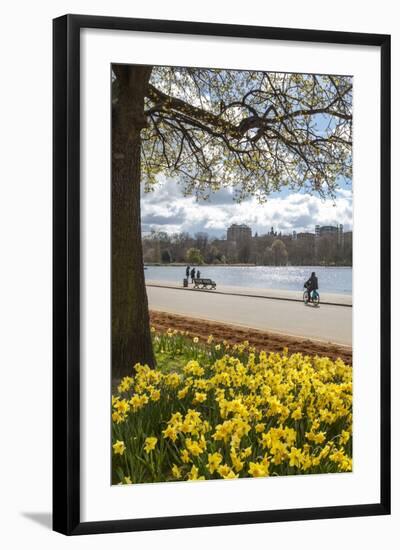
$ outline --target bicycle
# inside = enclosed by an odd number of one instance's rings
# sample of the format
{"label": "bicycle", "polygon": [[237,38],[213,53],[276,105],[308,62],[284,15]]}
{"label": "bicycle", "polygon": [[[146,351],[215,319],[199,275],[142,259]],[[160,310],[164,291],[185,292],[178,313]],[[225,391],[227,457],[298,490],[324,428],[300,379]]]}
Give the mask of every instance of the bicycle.
{"label": "bicycle", "polygon": [[305,306],[309,303],[313,304],[314,306],[318,306],[320,302],[320,298],[319,294],[317,290],[312,290],[310,293],[310,298],[309,300],[309,295],[307,290],[305,290],[303,294],[303,299]]}

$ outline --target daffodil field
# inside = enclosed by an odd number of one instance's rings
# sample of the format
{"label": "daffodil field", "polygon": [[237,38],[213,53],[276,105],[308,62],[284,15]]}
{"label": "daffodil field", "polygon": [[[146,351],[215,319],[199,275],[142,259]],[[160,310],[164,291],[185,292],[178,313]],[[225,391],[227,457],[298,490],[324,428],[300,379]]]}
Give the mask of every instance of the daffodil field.
{"label": "daffodil field", "polygon": [[144,365],[133,365],[132,375],[122,378],[112,398],[112,432],[113,482],[122,484],[186,480],[225,479],[282,475],[345,472],[352,470],[352,368],[340,359],[334,361],[324,357],[289,354],[287,348],[280,353],[257,351],[246,342],[230,345],[226,342],[216,342],[211,335],[205,343],[172,330],[159,334],[152,328],[158,367],[154,370]]}

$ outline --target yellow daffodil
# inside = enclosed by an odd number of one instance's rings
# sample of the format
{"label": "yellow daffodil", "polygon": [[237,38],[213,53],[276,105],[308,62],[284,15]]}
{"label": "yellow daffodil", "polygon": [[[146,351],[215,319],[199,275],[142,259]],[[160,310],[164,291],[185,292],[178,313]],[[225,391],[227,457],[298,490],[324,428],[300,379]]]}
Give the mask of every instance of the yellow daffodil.
{"label": "yellow daffodil", "polygon": [[217,470],[220,476],[224,479],[233,479],[238,477],[238,475],[226,464],[222,464],[224,465],[219,466]]}
{"label": "yellow daffodil", "polygon": [[129,406],[128,402],[124,399],[117,401],[114,406],[115,410],[121,414],[127,413],[129,410]]}
{"label": "yellow daffodil", "polygon": [[297,408],[292,412],[291,417],[295,420],[300,420],[302,417],[302,413],[300,408]]}
{"label": "yellow daffodil", "polygon": [[208,462],[207,467],[211,474],[212,474],[217,470],[221,463],[223,459],[222,455],[220,453],[216,452],[215,453],[209,454],[208,455]]}
{"label": "yellow daffodil", "polygon": [[201,403],[207,400],[207,394],[202,392],[195,392],[195,396],[193,400],[194,403]]}
{"label": "yellow daffodil", "polygon": [[188,386],[185,386],[183,389],[178,391],[177,395],[178,399],[184,399],[186,396],[188,392],[189,388]]}
{"label": "yellow daffodil", "polygon": [[121,393],[125,392],[129,390],[133,382],[133,378],[128,376],[125,376],[121,381],[121,382],[118,387],[118,392]]}
{"label": "yellow daffodil", "polygon": [[198,468],[194,465],[193,465],[188,475],[188,480],[192,481],[197,480],[203,480],[206,478],[203,476],[198,476],[199,472]]}
{"label": "yellow daffodil", "polygon": [[163,436],[164,438],[168,438],[172,440],[174,443],[177,439],[178,435],[176,428],[170,425],[168,425],[166,429],[162,431]]}
{"label": "yellow daffodil", "polygon": [[189,453],[187,449],[183,449],[181,452],[181,459],[183,463],[187,463],[191,462],[190,454]]}
{"label": "yellow daffodil", "polygon": [[297,447],[292,447],[289,453],[289,465],[292,467],[300,467],[301,465],[301,449],[295,448]]}
{"label": "yellow daffodil", "polygon": [[243,449],[240,454],[241,458],[243,459],[247,458],[251,455],[252,451],[251,447],[246,447],[248,448]]}
{"label": "yellow daffodil", "polygon": [[151,452],[151,451],[155,449],[158,439],[155,437],[147,437],[145,440],[144,449],[147,454]]}
{"label": "yellow daffodil", "polygon": [[242,470],[244,466],[244,462],[239,458],[235,450],[232,450],[230,454],[231,459],[233,468],[238,474]]}
{"label": "yellow daffodil", "polygon": [[160,390],[152,390],[150,394],[150,399],[153,401],[158,401],[160,398],[161,393]]}
{"label": "yellow daffodil", "polygon": [[250,462],[249,465],[248,473],[253,477],[264,477],[268,476],[269,472],[269,467],[268,462],[264,461],[260,462]]}
{"label": "yellow daffodil", "polygon": [[197,440],[196,442],[188,438],[185,440],[185,444],[187,449],[191,455],[196,457],[200,455],[204,452],[204,450]]}
{"label": "yellow daffodil", "polygon": [[116,411],[115,410],[112,414],[112,420],[117,424],[124,422],[127,417],[127,415],[125,414],[121,414]]}
{"label": "yellow daffodil", "polygon": [[126,447],[124,441],[117,440],[113,445],[114,454],[118,454],[123,455],[126,449]]}
{"label": "yellow daffodil", "polygon": [[339,440],[341,445],[345,445],[348,441],[350,438],[350,432],[345,430],[342,430],[340,435],[340,439]]}

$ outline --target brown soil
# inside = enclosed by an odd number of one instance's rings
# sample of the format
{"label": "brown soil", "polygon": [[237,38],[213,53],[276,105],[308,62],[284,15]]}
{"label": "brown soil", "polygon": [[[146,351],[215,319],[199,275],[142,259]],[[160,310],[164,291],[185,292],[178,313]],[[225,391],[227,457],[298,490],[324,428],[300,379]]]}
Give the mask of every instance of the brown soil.
{"label": "brown soil", "polygon": [[352,348],[343,346],[270,332],[266,332],[255,329],[229,325],[217,322],[191,318],[179,315],[156,311],[150,311],[151,324],[158,330],[163,331],[169,328],[185,331],[192,337],[196,336],[205,341],[211,333],[217,342],[225,340],[231,344],[247,341],[258,350],[281,352],[284,347],[288,348],[290,353],[300,352],[307,355],[316,355],[328,357],[334,360],[340,358],[347,364],[352,364]]}

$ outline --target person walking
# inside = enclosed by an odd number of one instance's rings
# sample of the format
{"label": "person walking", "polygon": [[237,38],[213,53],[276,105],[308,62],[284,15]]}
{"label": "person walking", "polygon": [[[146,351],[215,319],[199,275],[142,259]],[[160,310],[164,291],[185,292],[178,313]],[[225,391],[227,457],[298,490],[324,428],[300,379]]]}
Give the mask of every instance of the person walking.
{"label": "person walking", "polygon": [[186,268],[186,278],[189,279],[190,272],[190,268],[189,264]]}
{"label": "person walking", "polygon": [[197,276],[196,274],[197,279],[199,279],[201,275],[200,270],[197,270]]}
{"label": "person walking", "polygon": [[194,283],[195,275],[196,275],[196,271],[194,267],[193,267],[190,273],[192,285]]}

